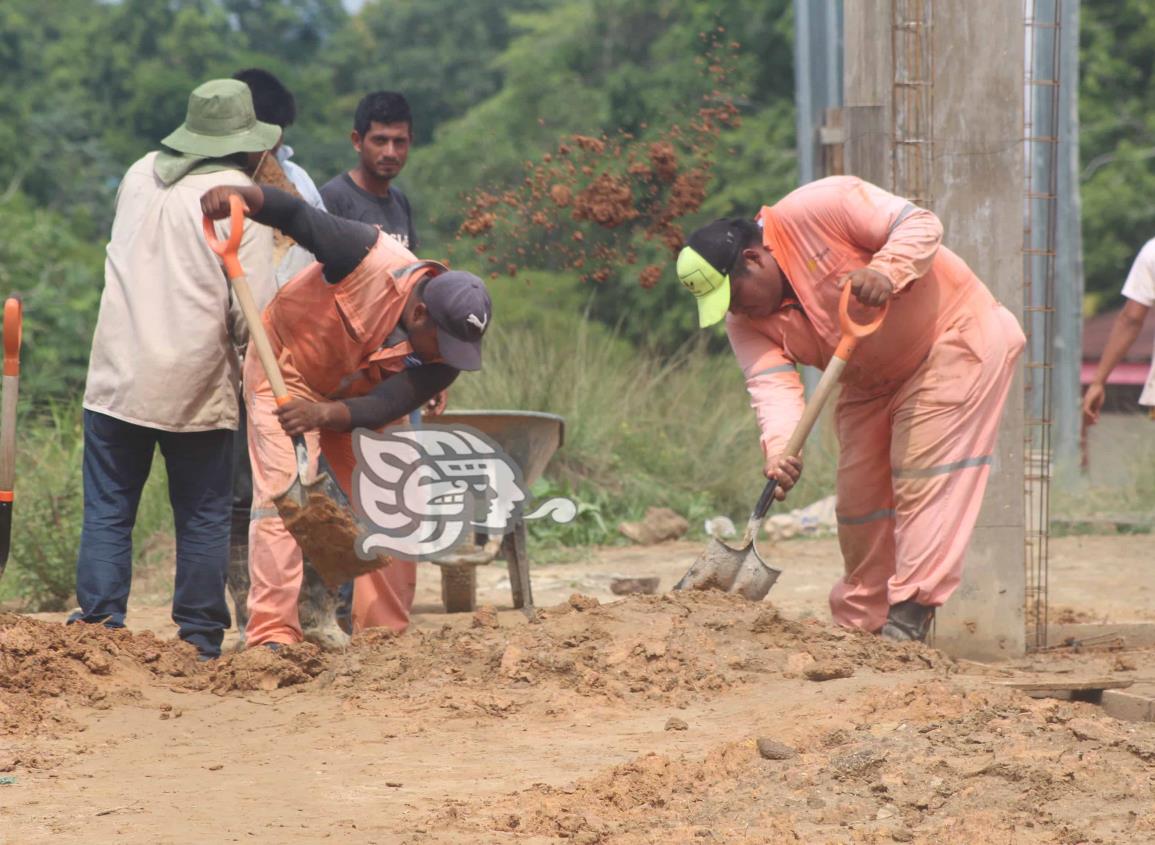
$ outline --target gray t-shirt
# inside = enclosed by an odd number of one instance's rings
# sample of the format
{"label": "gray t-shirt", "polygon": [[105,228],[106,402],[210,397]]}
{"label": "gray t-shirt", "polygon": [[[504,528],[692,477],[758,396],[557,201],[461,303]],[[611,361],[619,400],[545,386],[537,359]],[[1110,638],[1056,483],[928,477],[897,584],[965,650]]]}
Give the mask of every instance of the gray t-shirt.
{"label": "gray t-shirt", "polygon": [[409,201],[402,191],[391,186],[386,196],[380,197],[359,188],[346,171],[331,180],[319,189],[326,208],[331,214],[344,218],[374,225],[397,240],[412,252],[416,251],[418,242]]}

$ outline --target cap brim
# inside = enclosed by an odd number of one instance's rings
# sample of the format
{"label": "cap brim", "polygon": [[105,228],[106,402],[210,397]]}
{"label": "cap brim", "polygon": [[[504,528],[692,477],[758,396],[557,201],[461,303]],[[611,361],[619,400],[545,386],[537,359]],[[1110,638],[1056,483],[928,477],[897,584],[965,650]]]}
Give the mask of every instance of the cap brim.
{"label": "cap brim", "polygon": [[477,371],[481,369],[481,340],[473,341],[466,341],[455,337],[447,331],[438,326],[437,331],[439,353],[442,361],[460,371]]}
{"label": "cap brim", "polygon": [[258,121],[252,128],[236,134],[221,136],[210,136],[191,132],[183,124],[177,129],[161,141],[163,145],[178,152],[207,157],[220,157],[239,153],[267,151],[275,147],[282,134],[281,128],[273,124]]}
{"label": "cap brim", "polygon": [[731,293],[729,277],[727,275],[716,289],[696,298],[699,311],[699,326],[703,328],[713,325],[723,320],[730,306]]}

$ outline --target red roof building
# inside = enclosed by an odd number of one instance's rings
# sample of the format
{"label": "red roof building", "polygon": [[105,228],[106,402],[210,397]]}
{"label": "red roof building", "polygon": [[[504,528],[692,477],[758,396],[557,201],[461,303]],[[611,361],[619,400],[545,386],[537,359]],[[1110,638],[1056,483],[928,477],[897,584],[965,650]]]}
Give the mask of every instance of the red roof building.
{"label": "red roof building", "polygon": [[[1113,370],[1108,380],[1109,385],[1142,387],[1145,383],[1151,366],[1153,348],[1155,344],[1155,319],[1149,314],[1139,335],[1124,358]],[[1088,386],[1094,378],[1114,322],[1122,308],[1099,314],[1084,321],[1082,343],[1081,384]]]}

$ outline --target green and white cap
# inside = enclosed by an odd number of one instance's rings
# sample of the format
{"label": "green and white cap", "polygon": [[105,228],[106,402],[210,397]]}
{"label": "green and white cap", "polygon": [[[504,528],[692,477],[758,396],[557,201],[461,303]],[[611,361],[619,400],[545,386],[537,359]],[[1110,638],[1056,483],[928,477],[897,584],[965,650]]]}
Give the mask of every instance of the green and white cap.
{"label": "green and white cap", "polygon": [[678,256],[676,268],[679,280],[697,299],[700,327],[707,327],[721,321],[729,308],[731,295],[730,274],[742,251],[742,238],[736,224],[741,221],[738,217],[717,220],[695,231],[690,237]]}

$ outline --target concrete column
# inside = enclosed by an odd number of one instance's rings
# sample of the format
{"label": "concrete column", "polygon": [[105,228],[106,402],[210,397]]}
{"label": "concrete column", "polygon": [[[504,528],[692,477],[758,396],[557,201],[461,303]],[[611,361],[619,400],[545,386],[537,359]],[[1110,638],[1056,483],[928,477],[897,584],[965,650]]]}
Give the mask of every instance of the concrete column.
{"label": "concrete column", "polygon": [[[944,222],[945,243],[964,259],[1013,313],[1022,314],[1023,160],[1022,130],[1024,24],[1019,3],[961,3],[956,0],[933,0],[934,87],[932,208]],[[953,654],[974,659],[992,659],[1021,655],[1025,649],[1024,598],[1023,392],[1020,367],[1005,412],[987,493],[970,549],[962,585],[938,615],[934,644]],[[890,188],[892,124],[891,0],[847,0],[845,7],[845,86],[848,171]]]}

